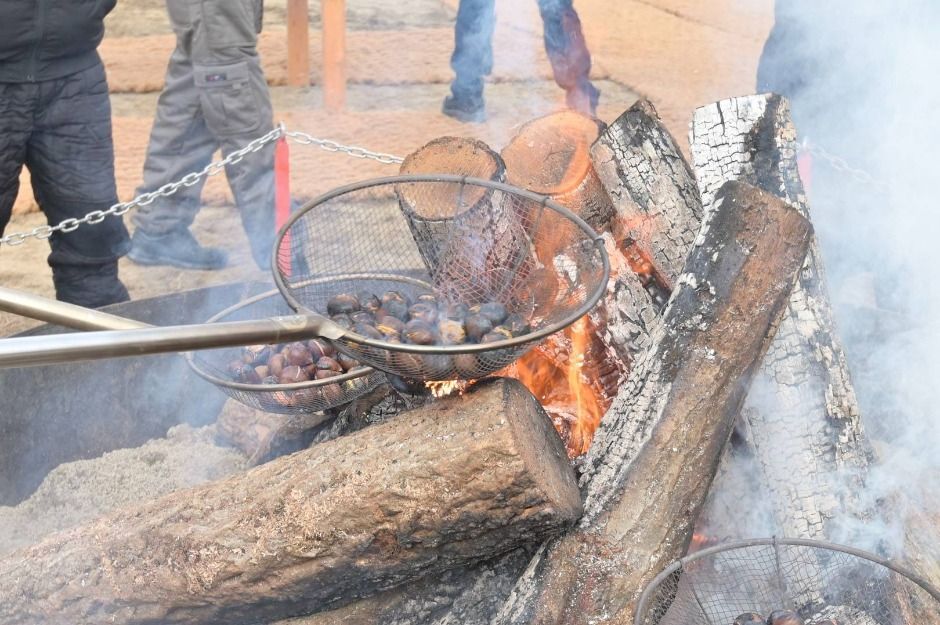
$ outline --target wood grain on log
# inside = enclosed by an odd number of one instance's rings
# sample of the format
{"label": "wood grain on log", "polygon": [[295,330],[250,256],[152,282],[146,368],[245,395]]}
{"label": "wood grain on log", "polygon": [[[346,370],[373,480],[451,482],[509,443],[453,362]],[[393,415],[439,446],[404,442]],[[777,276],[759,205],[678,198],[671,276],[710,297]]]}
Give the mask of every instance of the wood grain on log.
{"label": "wood grain on log", "polygon": [[724,188],[689,257],[652,346],[636,364],[629,381],[603,421],[588,458],[581,482],[586,496],[585,514],[576,529],[551,542],[535,558],[496,620],[499,624],[630,623],[635,600],[647,582],[687,548],[694,524],[753,373],[766,350],[804,258],[812,231],[808,221],[789,205],[748,185],[731,183]]}
{"label": "wood grain on log", "polygon": [[[871,454],[861,425],[857,402],[841,345],[834,329],[819,249],[814,238],[787,312],[742,411],[743,433],[760,469],[767,505],[773,508],[775,529],[785,536],[812,538],[830,537],[830,525],[836,517],[864,517],[856,499],[864,481]],[[776,195],[807,214],[807,204],[798,172],[796,136],[786,100],[776,95],[760,95],[725,100],[696,110],[692,124],[691,143],[693,163],[706,209],[711,205],[718,189],[729,180],[745,181]]]}
{"label": "wood grain on log", "polygon": [[548,418],[533,397],[518,382],[503,379],[478,385],[469,395],[444,399],[365,430],[274,461],[227,480],[184,491],[61,534],[0,560],[0,622],[7,624],[155,623],[250,623],[308,613],[454,568],[478,562],[557,533],[577,519],[582,508],[574,474]]}

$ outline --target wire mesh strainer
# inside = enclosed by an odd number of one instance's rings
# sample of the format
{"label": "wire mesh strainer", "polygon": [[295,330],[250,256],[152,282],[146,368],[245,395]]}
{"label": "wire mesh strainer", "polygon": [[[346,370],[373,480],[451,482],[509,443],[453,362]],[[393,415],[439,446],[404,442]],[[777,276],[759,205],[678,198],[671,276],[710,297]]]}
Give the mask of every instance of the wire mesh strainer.
{"label": "wire mesh strainer", "polygon": [[[472,379],[482,377],[509,365],[540,339],[571,324],[590,310],[606,289],[610,268],[603,242],[583,220],[549,198],[498,182],[450,175],[409,175],[372,180],[339,188],[304,205],[281,230],[274,252],[275,281],[289,304],[299,312],[325,312],[336,295],[352,295],[363,302],[396,294],[406,305],[382,303],[372,316],[351,321],[341,313],[324,333],[340,350],[371,366],[409,379],[428,380]],[[426,316],[416,319],[407,309],[421,298],[427,300]],[[417,333],[400,327],[416,320]],[[399,323],[380,321],[397,316]]]}
{"label": "wire mesh strainer", "polygon": [[848,547],[817,541],[793,539],[761,539],[733,542],[702,550],[672,564],[645,589],[638,604],[634,625],[732,625],[740,614],[754,612],[766,618],[776,610],[794,610],[808,625],[834,619],[839,625],[883,625],[909,623],[911,610],[929,614],[940,614],[940,592],[910,572],[872,554]]}
{"label": "wire mesh strainer", "polygon": [[[349,403],[385,382],[384,374],[369,367],[361,366],[341,375],[326,379],[284,384],[245,383],[234,380],[230,364],[242,359],[244,348],[237,347],[186,353],[187,362],[198,375],[210,382],[232,398],[250,407],[268,412],[284,414],[314,413]],[[207,323],[255,319],[290,313],[290,309],[276,289],[247,299],[214,315]]]}

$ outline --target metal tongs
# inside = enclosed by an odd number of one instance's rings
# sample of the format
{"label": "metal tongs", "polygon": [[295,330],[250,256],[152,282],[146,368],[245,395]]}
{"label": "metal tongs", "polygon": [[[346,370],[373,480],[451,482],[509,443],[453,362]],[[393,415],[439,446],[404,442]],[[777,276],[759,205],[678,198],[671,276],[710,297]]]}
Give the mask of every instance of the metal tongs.
{"label": "metal tongs", "polygon": [[12,289],[0,287],[0,310],[57,325],[92,332],[0,339],[0,368],[39,366],[118,357],[137,356],[259,344],[288,342],[316,338],[337,339],[344,335],[344,329],[318,314],[300,314],[255,320],[158,327],[111,314],[57,301]]}

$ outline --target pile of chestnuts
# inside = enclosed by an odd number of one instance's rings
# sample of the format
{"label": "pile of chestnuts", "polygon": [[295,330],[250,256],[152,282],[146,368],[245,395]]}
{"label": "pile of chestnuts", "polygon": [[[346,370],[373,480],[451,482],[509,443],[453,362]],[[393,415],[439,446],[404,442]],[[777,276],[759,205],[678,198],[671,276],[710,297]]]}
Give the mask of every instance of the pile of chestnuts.
{"label": "pile of chestnuts", "polygon": [[[463,303],[451,303],[432,293],[421,294],[412,299],[398,291],[390,290],[379,296],[369,293],[335,295],[327,301],[327,311],[331,319],[340,326],[366,338],[392,343],[429,346],[451,346],[493,343],[525,335],[532,331],[524,316],[510,312],[502,303],[490,302],[469,306]],[[463,377],[479,377],[479,356],[473,354],[437,355],[389,351],[384,355],[390,370],[426,379],[445,378],[455,373]]]}
{"label": "pile of chestnuts", "polygon": [[[789,610],[777,610],[772,612],[766,619],[760,614],[755,612],[747,612],[740,615],[734,620],[733,625],[807,625],[804,621],[795,611]],[[808,625],[839,625],[838,621],[831,619],[817,621],[813,621]]]}
{"label": "pile of chestnuts", "polygon": [[[275,345],[254,345],[241,348],[240,358],[233,360],[228,366],[228,372],[234,381],[249,384],[261,385],[290,384],[319,380],[324,380],[342,375],[362,366],[358,361],[336,350],[329,342],[319,339]],[[325,402],[332,405],[341,400],[344,393],[344,387],[337,383],[290,391],[272,393],[273,400],[282,407],[293,407]],[[344,385],[355,385],[362,382],[361,377],[344,381]]]}

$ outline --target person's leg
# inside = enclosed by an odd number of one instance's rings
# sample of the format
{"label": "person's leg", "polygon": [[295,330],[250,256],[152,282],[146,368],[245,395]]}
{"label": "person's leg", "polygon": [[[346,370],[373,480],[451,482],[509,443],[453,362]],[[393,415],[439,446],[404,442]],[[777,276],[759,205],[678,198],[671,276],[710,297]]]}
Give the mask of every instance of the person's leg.
{"label": "person's leg", "polygon": [[0,83],[0,236],[2,236],[12,215],[12,211],[19,189],[19,178],[26,156],[26,148],[32,125],[32,113],[35,106],[35,95],[37,91],[35,85],[8,84]]}
{"label": "person's leg", "polygon": [[543,22],[545,48],[552,66],[556,83],[566,91],[568,107],[590,115],[595,115],[600,92],[590,81],[591,58],[584,37],[580,20],[574,8],[571,0],[538,0],[539,9]]}
{"label": "person's leg", "polygon": [[[80,218],[94,210],[106,210],[117,203],[109,94],[103,65],[99,65],[62,79],[40,83],[34,130],[29,140],[26,157],[36,200],[52,225],[68,218]],[[50,239],[52,250],[48,260],[52,269],[57,299],[91,308],[128,300],[128,292],[118,278],[118,260],[129,249],[129,237],[121,217],[110,216],[97,224],[86,224],[69,233],[57,232]]]}
{"label": "person's leg", "polygon": [[[177,44],[169,60],[164,88],[160,96],[143,171],[143,182],[137,193],[151,192],[168,183],[176,182],[188,174],[199,171],[208,165],[219,146],[214,136],[208,130],[203,115],[191,57],[194,33],[201,16],[199,0],[167,0],[168,13],[177,38]],[[204,184],[202,180],[196,184],[181,188],[174,194],[138,208],[132,218],[135,230],[130,258],[135,262],[146,265],[167,265],[196,269],[216,269],[224,266],[228,260],[223,250],[200,247],[188,230],[201,206],[201,194]]]}
{"label": "person's leg", "polygon": [[[195,83],[207,128],[221,146],[224,155],[228,155],[273,130],[273,111],[269,91],[256,49],[260,6],[257,0],[202,0],[202,23],[195,33],[193,59]],[[274,186],[274,143],[225,168],[256,263],[265,269],[269,266],[275,231]]]}
{"label": "person's leg", "polygon": [[444,113],[464,121],[481,121],[484,116],[484,102],[483,98],[484,78],[491,73],[493,62],[492,40],[495,23],[495,0],[460,0],[455,27],[455,47],[451,59],[451,66],[455,74],[451,87],[451,94],[444,102]]}

